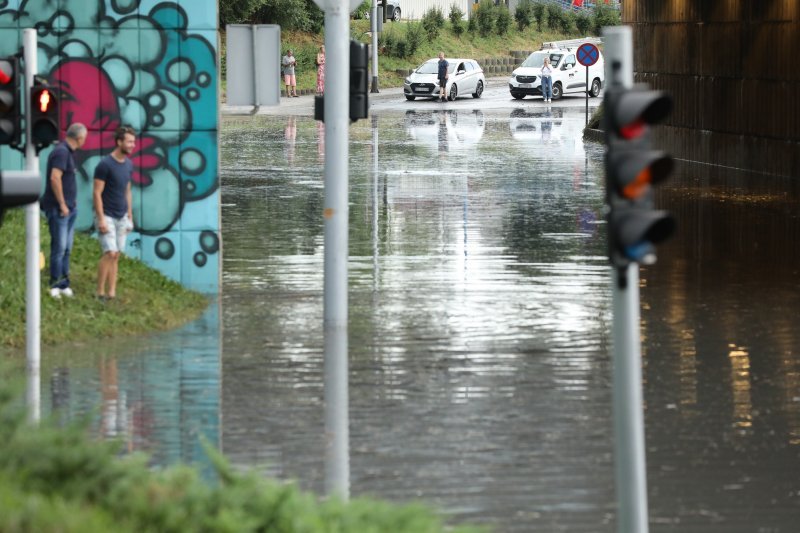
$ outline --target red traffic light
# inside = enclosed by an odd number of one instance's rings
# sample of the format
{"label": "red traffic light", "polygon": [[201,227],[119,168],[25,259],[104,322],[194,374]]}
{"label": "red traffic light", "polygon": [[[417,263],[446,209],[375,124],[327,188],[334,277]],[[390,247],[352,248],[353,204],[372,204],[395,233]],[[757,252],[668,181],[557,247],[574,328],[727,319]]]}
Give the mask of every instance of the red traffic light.
{"label": "red traffic light", "polygon": [[58,141],[59,129],[59,99],[57,93],[46,82],[37,81],[31,89],[30,95],[31,109],[31,141],[38,151],[45,147]]}
{"label": "red traffic light", "polygon": [[635,90],[618,93],[616,96],[617,101],[605,112],[612,112],[611,123],[620,137],[626,140],[632,140],[641,137],[647,130],[648,125],[658,123],[668,116],[672,109],[672,99],[665,93],[661,91]]}
{"label": "red traffic light", "polygon": [[38,102],[38,106],[41,113],[47,113],[50,109],[51,105],[53,101],[50,91],[48,89],[44,89],[39,93]]}

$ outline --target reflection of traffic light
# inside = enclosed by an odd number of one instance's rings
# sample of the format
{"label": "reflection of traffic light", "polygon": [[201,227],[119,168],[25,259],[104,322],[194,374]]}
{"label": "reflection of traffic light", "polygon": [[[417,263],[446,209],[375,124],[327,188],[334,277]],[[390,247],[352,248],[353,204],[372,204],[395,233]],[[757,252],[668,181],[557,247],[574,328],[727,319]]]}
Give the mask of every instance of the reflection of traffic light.
{"label": "reflection of traffic light", "polygon": [[19,90],[19,60],[15,57],[0,58],[0,145],[9,145],[16,146],[20,143],[21,127],[21,120]]}
{"label": "reflection of traffic light", "polygon": [[368,111],[369,107],[368,98],[368,92],[369,88],[368,79],[369,49],[365,44],[351,39],[350,44],[350,79],[349,102],[349,116],[352,121],[368,117]]}
{"label": "reflection of traffic light", "polygon": [[31,141],[36,148],[37,153],[43,148],[58,141],[59,133],[59,98],[54,89],[40,80],[36,80],[31,88],[30,96],[31,136]]}
{"label": "reflection of traffic light", "polygon": [[668,238],[675,230],[675,219],[667,212],[654,209],[652,185],[666,179],[673,167],[672,158],[664,152],[651,149],[650,126],[663,120],[671,111],[672,101],[666,93],[638,87],[633,89],[616,88],[612,87],[605,92],[604,115],[607,148],[606,159],[606,190],[608,207],[609,254],[612,264],[618,267],[625,267],[632,262],[651,265],[656,259],[654,245]]}

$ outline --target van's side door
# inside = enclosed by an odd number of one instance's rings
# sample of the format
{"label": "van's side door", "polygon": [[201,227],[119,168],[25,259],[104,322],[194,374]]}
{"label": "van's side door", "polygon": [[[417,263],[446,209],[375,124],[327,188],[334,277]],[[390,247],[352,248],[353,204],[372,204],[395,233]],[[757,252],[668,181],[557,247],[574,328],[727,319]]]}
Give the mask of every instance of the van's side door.
{"label": "van's side door", "polygon": [[568,54],[563,61],[561,69],[562,71],[562,85],[564,93],[571,93],[581,91],[585,89],[586,76],[584,67],[578,64],[574,54]]}

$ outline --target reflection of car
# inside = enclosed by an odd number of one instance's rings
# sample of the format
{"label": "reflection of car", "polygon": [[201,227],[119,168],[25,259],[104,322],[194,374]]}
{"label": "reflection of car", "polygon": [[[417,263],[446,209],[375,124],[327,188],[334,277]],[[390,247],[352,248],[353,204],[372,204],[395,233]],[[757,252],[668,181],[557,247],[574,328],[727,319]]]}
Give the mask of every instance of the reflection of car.
{"label": "reflection of car", "polygon": [[458,112],[457,110],[442,110],[429,111],[406,111],[405,124],[407,134],[413,140],[442,152],[473,147],[481,140],[485,126],[484,114],[479,110]]}
{"label": "reflection of car", "polygon": [[[448,65],[448,78],[446,84],[445,93],[450,101],[455,100],[458,96],[470,94],[475,98],[480,98],[486,85],[483,70],[475,60],[446,58]],[[425,62],[406,79],[404,85],[404,92],[406,99],[413,100],[418,97],[424,97],[435,98],[439,96],[440,89],[438,79],[438,59],[432,59]]]}
{"label": "reflection of car", "polygon": [[[555,48],[540,50],[532,53],[512,74],[509,81],[509,88],[512,98],[521,99],[528,95],[541,95],[541,68],[545,57],[549,57],[552,68],[553,93],[552,98],[557,101],[565,94],[586,92],[586,68],[577,62],[575,48]],[[601,52],[599,60],[589,68],[589,95],[593,97],[598,96],[604,83],[604,60]]]}

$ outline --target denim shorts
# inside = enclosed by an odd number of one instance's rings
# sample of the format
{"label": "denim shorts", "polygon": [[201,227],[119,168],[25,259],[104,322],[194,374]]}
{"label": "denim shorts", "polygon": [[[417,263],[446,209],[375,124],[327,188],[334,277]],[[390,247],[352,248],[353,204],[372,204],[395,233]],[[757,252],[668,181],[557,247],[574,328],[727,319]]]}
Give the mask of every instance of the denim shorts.
{"label": "denim shorts", "polygon": [[[120,218],[115,218],[108,216],[104,216],[105,223],[108,229],[107,233],[99,233],[98,229],[98,237],[101,247],[102,253],[111,252],[117,252],[124,251],[126,243],[127,234],[133,229],[133,226],[127,215]],[[99,223],[95,217],[96,227],[99,228]]]}

